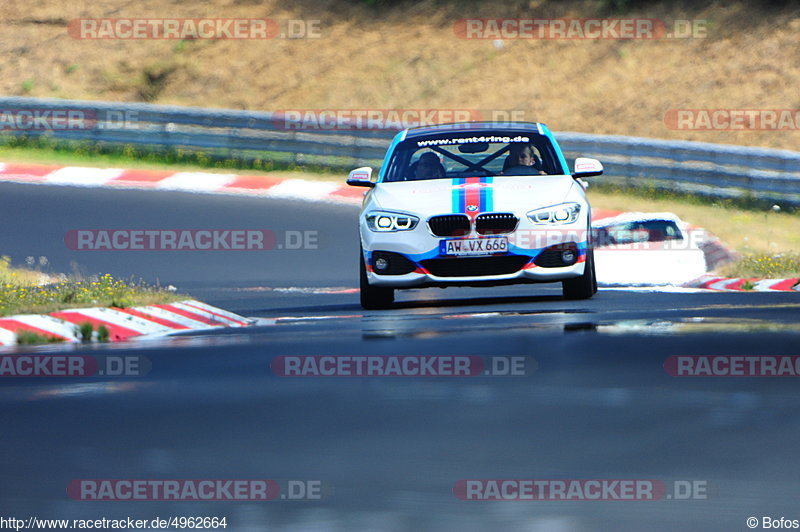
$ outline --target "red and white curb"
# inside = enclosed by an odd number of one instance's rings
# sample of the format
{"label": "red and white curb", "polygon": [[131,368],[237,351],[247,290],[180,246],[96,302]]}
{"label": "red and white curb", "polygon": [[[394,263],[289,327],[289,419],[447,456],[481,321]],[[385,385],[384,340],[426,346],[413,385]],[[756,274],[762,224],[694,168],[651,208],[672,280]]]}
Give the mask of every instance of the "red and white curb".
{"label": "red and white curb", "polygon": [[706,275],[684,285],[685,287],[724,291],[757,291],[764,292],[787,291],[800,291],[800,278],[774,279],[744,278],[729,278],[710,275]]}
{"label": "red and white curb", "polygon": [[183,172],[110,168],[58,166],[18,163],[0,163],[0,181],[32,184],[77,186],[128,189],[143,189],[223,194],[252,195],[275,198],[354,204],[360,204],[364,191],[342,183],[262,176],[253,176],[204,172]]}
{"label": "red and white curb", "polygon": [[86,322],[91,323],[95,331],[101,324],[109,330],[109,341],[116,342],[141,337],[162,336],[178,332],[230,327],[244,327],[253,325],[255,321],[193,299],[179,302],[126,308],[104,308],[67,309],[44,315],[17,315],[0,318],[0,346],[17,345],[17,335],[21,332],[29,332],[44,336],[53,337],[65,342],[80,342],[79,327]]}

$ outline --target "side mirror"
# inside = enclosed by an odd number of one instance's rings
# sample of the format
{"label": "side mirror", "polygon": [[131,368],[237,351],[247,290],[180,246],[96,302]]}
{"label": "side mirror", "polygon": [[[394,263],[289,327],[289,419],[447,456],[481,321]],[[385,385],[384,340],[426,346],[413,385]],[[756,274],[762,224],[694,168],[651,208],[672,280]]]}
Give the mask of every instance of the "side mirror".
{"label": "side mirror", "polygon": [[579,157],[575,159],[574,168],[572,175],[573,178],[583,178],[600,175],[603,173],[603,166],[601,162],[592,158]]}
{"label": "side mirror", "polygon": [[373,187],[376,184],[371,181],[372,173],[372,167],[362,167],[352,170],[349,174],[347,180],[347,184],[352,186]]}

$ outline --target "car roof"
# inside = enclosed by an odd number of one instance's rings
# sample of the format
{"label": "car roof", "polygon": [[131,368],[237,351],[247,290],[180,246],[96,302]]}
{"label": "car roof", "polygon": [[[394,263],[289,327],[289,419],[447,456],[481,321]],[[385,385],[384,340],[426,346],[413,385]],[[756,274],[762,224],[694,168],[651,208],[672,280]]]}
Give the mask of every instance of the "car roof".
{"label": "car roof", "polygon": [[449,132],[475,132],[479,131],[494,132],[502,131],[515,132],[535,132],[542,135],[542,130],[547,128],[544,124],[531,122],[459,122],[455,123],[440,124],[410,128],[404,131],[406,139],[440,133]]}

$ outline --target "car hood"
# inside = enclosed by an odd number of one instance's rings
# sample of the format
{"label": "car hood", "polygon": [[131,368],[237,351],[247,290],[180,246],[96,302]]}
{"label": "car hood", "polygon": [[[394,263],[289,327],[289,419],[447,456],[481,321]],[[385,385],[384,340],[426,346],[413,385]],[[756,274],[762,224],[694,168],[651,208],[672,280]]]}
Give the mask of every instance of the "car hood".
{"label": "car hood", "polygon": [[547,176],[501,176],[478,178],[453,178],[385,183],[378,183],[372,191],[371,201],[374,207],[389,210],[397,210],[427,216],[439,214],[467,212],[510,212],[523,213],[535,208],[553,205],[563,202],[573,186],[578,186],[570,175]]}

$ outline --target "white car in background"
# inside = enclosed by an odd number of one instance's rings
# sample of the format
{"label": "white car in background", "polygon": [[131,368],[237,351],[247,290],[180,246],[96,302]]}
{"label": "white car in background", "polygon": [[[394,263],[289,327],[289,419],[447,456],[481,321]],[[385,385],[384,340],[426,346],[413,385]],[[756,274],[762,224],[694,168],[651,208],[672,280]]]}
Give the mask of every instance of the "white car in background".
{"label": "white car in background", "polygon": [[673,213],[652,213],[629,212],[593,222],[593,238],[597,262],[596,266],[598,282],[605,285],[682,285],[707,273],[706,257],[702,247],[708,238],[708,233],[698,228],[692,228]]}
{"label": "white car in background", "polygon": [[395,289],[430,286],[486,286],[523,283],[560,282],[567,299],[590,299],[597,289],[591,241],[590,207],[580,178],[602,174],[602,164],[594,159],[578,158],[572,173],[555,139],[543,123],[464,123],[415,128],[402,131],[393,139],[377,177],[368,166],[351,171],[347,181],[349,185],[370,187],[364,198],[359,220],[361,250],[360,261],[361,304],[366,309],[386,308],[393,303]]}

